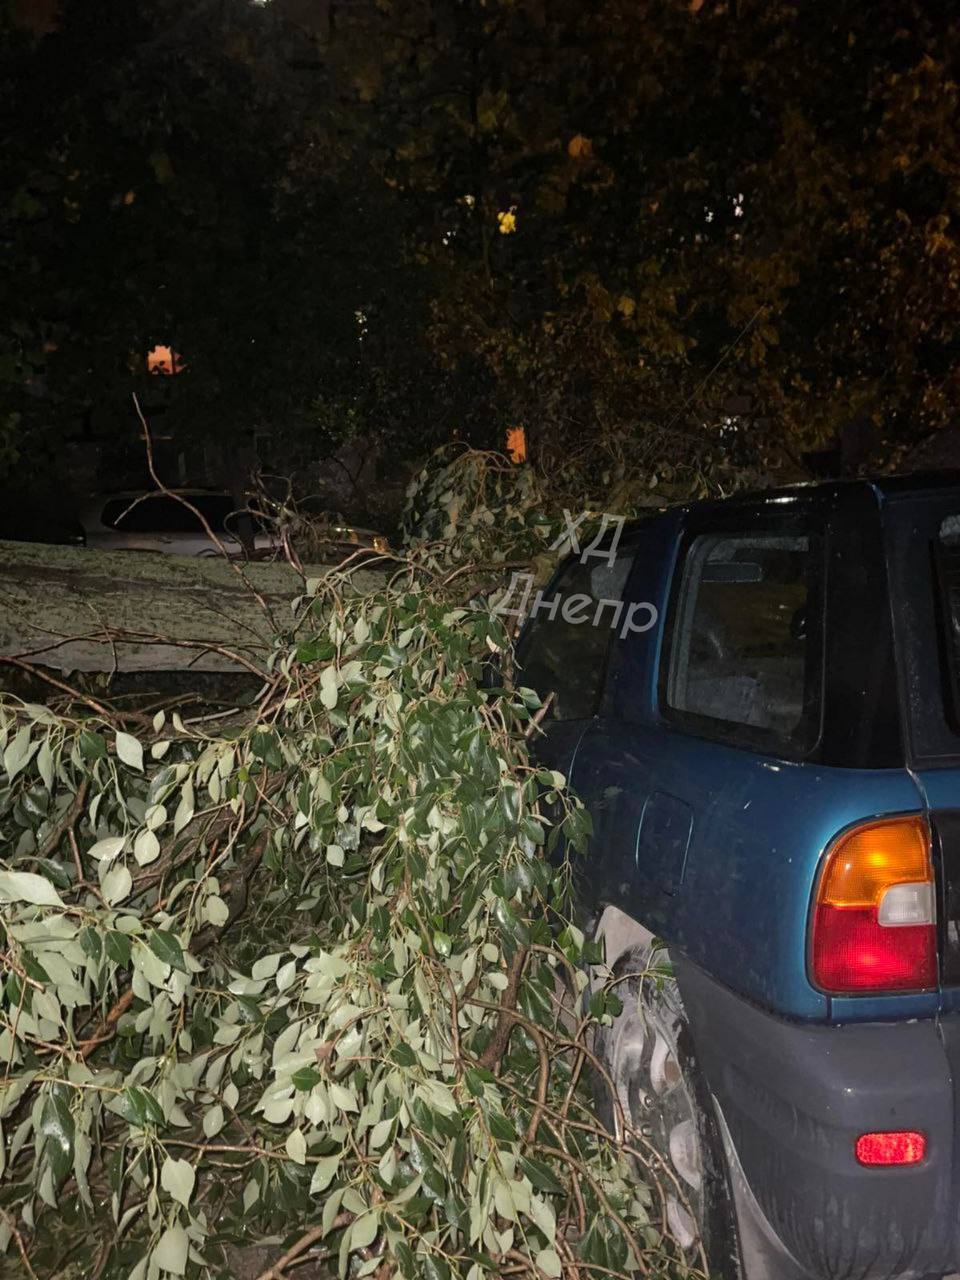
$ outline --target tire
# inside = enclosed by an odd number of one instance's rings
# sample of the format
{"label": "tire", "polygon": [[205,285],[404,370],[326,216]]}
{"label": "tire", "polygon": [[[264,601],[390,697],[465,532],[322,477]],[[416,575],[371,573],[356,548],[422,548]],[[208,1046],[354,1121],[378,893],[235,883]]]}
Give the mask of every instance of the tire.
{"label": "tire", "polygon": [[[697,1063],[690,1030],[677,985],[672,977],[653,974],[651,968],[664,966],[665,953],[632,946],[618,960],[612,970],[623,1009],[610,1027],[599,1027],[594,1048],[615,1087],[626,1123],[639,1132],[668,1168],[659,1176],[667,1206],[661,1228],[672,1237],[690,1265],[697,1265],[701,1243],[711,1277],[741,1280],[743,1273],[735,1211],[721,1139],[710,1095]],[[598,1116],[610,1131],[621,1135],[623,1127],[608,1084],[594,1072]],[[654,1215],[662,1201],[655,1191],[651,1211]],[[653,1158],[647,1166],[655,1175],[658,1162]]]}

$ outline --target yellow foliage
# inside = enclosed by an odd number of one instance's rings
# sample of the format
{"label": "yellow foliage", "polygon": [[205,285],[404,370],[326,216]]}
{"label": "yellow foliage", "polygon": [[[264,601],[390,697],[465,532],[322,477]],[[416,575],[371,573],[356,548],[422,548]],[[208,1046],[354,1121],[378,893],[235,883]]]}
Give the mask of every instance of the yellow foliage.
{"label": "yellow foliage", "polygon": [[519,464],[525,461],[527,455],[526,450],[525,427],[508,428],[506,434],[506,450],[512,462]]}
{"label": "yellow foliage", "polygon": [[515,233],[517,229],[515,207],[511,207],[510,211],[502,211],[498,213],[498,222],[500,234],[505,235]]}

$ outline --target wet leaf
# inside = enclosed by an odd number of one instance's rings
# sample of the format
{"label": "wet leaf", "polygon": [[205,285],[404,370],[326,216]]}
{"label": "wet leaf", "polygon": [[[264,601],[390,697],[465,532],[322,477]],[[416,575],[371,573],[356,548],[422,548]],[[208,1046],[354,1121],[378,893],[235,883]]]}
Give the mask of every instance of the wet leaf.
{"label": "wet leaf", "polygon": [[182,947],[178,938],[170,931],[157,929],[150,934],[148,940],[151,951],[163,962],[184,973],[188,972],[184,960]]}

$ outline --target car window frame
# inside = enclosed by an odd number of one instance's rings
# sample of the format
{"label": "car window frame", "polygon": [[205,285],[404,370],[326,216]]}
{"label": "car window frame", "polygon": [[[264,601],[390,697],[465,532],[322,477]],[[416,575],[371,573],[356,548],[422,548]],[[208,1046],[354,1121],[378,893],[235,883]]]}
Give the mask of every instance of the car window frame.
{"label": "car window frame", "polygon": [[[606,694],[613,642],[616,635],[616,628],[611,625],[600,660],[596,662],[596,680],[593,692],[592,709],[586,714],[573,717],[558,717],[553,707],[548,711],[546,719],[549,723],[560,725],[586,722],[600,715]],[[522,681],[524,658],[528,652],[538,619],[534,614],[528,612],[522,621],[521,628],[514,645],[515,668]],[[561,561],[553,575],[539,592],[541,598],[553,598],[566,573],[585,563],[581,554],[570,554]],[[612,548],[617,556],[623,555],[630,560],[620,593],[621,603],[625,600],[638,549],[636,538],[629,538]],[[594,553],[599,560],[605,552],[599,551]]]}
{"label": "car window frame", "polygon": [[935,543],[942,520],[960,511],[960,490],[953,487],[923,493],[900,495],[887,501],[884,510],[884,534],[891,584],[891,608],[896,645],[902,715],[906,733],[907,762],[914,768],[955,766],[960,760],[960,728],[948,705],[951,679],[942,601]]}
{"label": "car window frame", "polygon": [[[803,761],[818,757],[823,740],[826,693],[827,534],[826,522],[814,512],[797,509],[779,519],[744,507],[704,520],[692,520],[684,527],[672,572],[665,625],[656,676],[657,713],[663,722],[685,735],[788,761]],[[707,536],[807,536],[816,550],[818,570],[812,584],[816,626],[805,658],[816,662],[815,678],[809,688],[805,672],[804,709],[800,723],[808,726],[804,736],[785,736],[777,731],[700,714],[670,706],[668,695],[671,665],[682,610],[684,580],[690,555],[698,540]]]}

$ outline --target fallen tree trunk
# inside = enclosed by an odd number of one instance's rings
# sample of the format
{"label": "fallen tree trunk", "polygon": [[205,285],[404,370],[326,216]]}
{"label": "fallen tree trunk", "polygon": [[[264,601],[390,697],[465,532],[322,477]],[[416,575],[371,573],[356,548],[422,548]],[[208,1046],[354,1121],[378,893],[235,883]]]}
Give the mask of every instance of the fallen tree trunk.
{"label": "fallen tree trunk", "polygon": [[[243,563],[241,578],[236,566],[216,557],[188,557],[132,552],[101,552],[78,547],[0,541],[0,657],[15,657],[62,671],[123,672],[191,669],[204,672],[262,671],[277,636],[292,623],[291,601],[303,593],[303,579],[284,563]],[[308,579],[324,576],[331,566],[304,566]],[[383,575],[370,570],[369,579],[379,581]],[[364,572],[354,579],[360,586],[368,574]]]}

